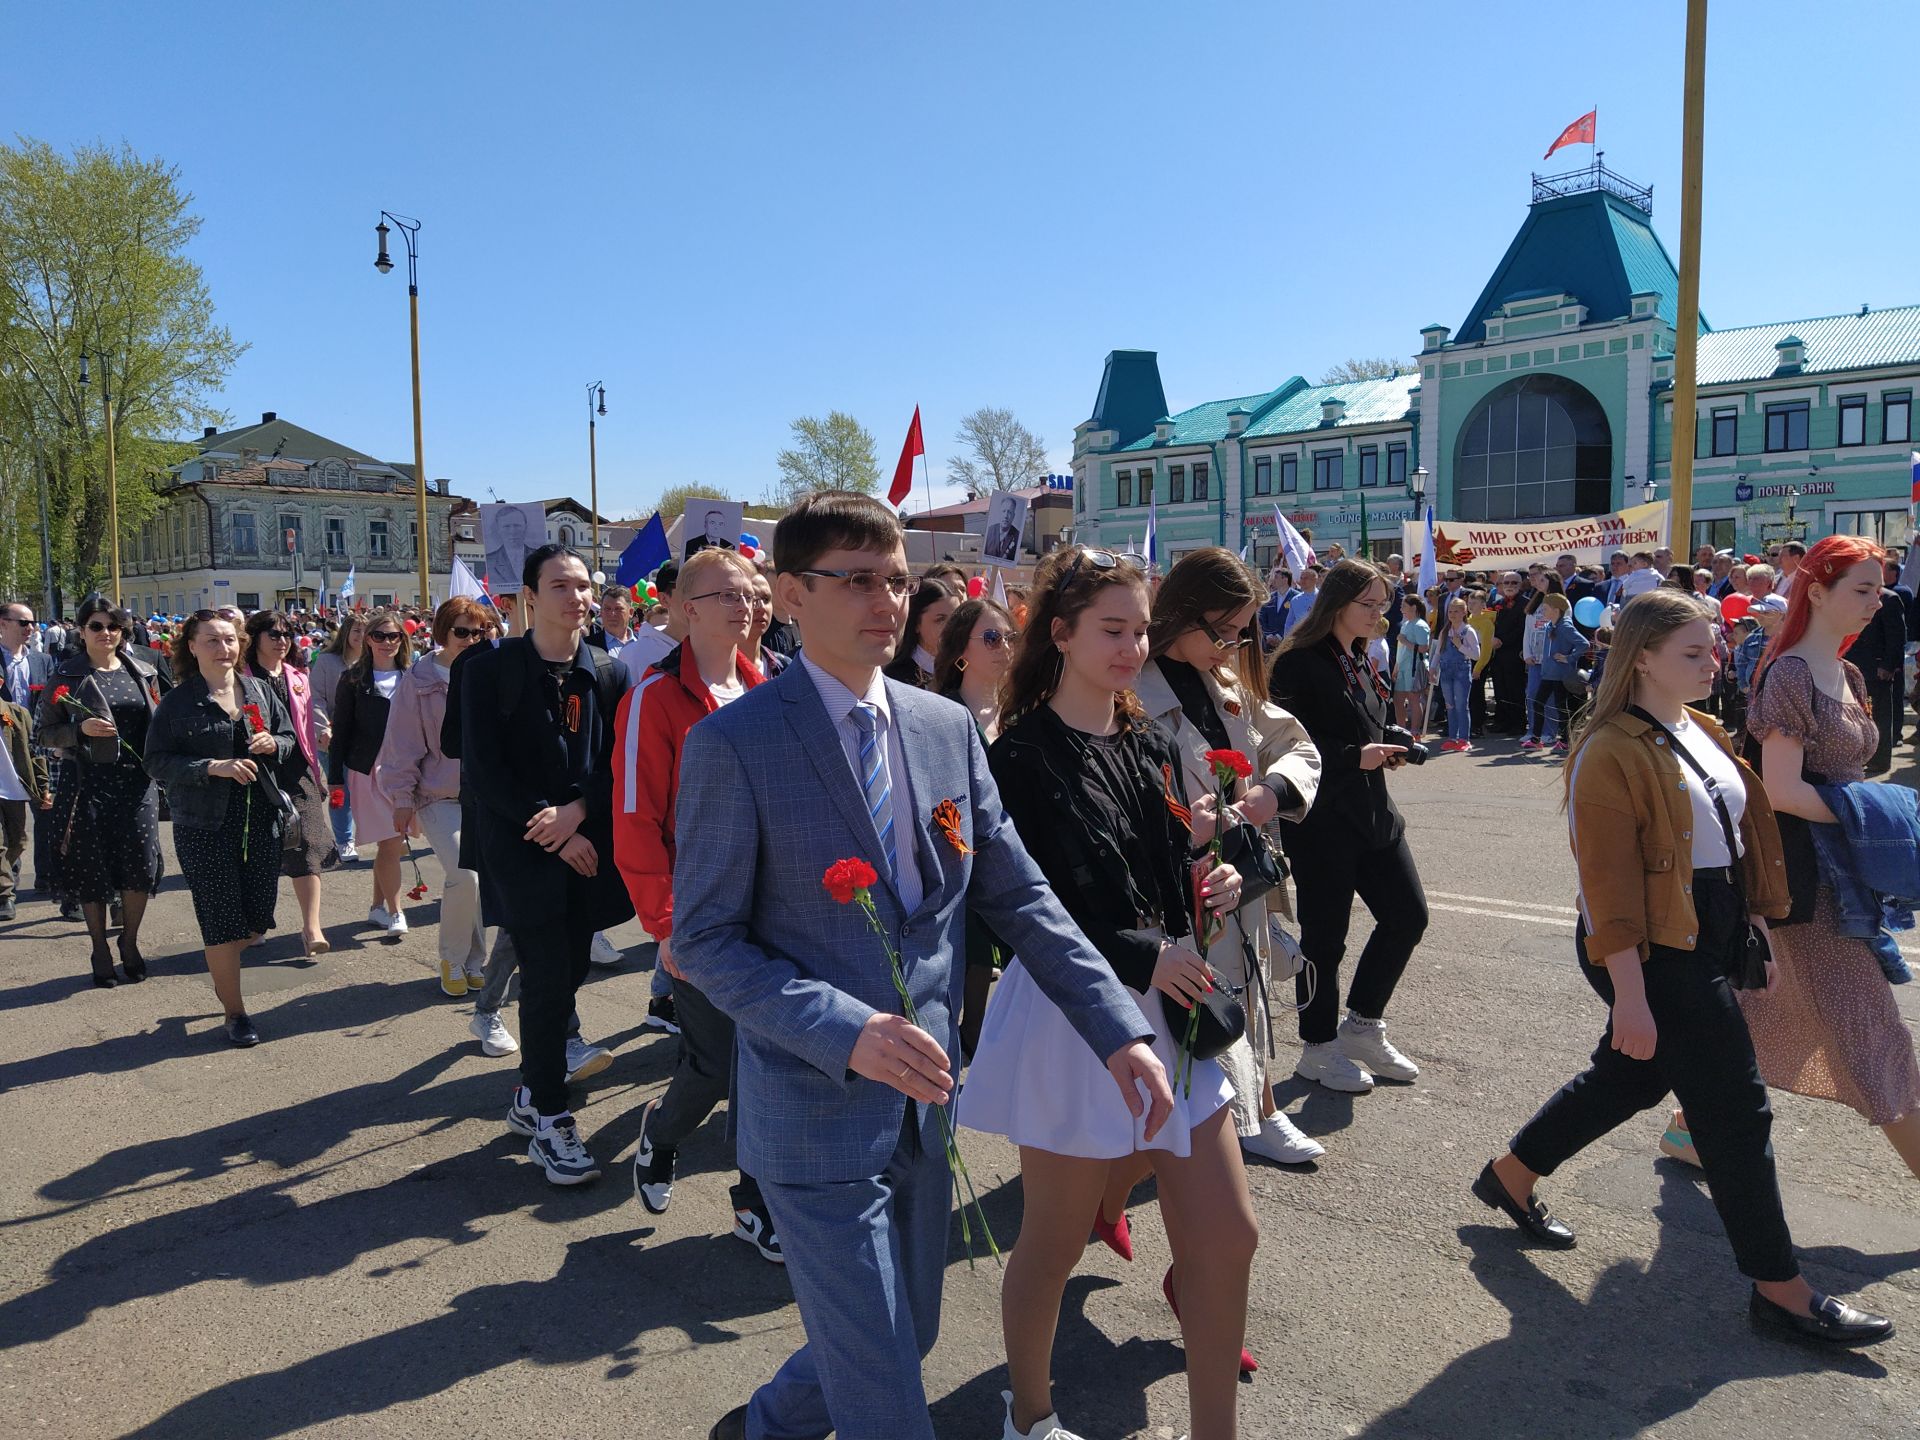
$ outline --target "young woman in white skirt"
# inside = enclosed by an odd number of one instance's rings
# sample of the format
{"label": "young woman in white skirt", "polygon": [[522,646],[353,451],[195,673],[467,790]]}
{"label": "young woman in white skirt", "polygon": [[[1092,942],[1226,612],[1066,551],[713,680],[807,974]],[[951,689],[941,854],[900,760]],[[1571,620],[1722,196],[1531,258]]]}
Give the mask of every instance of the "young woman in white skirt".
{"label": "young woman in white skirt", "polygon": [[[1131,689],[1146,660],[1149,610],[1144,576],[1129,558],[1077,547],[1048,557],[1035,577],[1033,609],[1005,685],[1002,732],[988,756],[1007,813],[1068,911],[1138,997],[1170,1076],[1181,1062],[1167,1004],[1182,1007],[1212,987],[1212,974],[1190,940],[1196,899],[1211,912],[1237,906],[1241,879],[1230,866],[1195,867],[1216,820],[1212,796],[1199,797],[1189,812],[1171,739],[1143,715]],[[1015,958],[994,992],[958,1107],[959,1124],[1011,1138],[1021,1149],[1025,1212],[1004,1280],[1002,1310],[1011,1381],[1004,1437],[1062,1436],[1051,1400],[1051,1352],[1065,1283],[1083,1252],[1114,1164],[1151,1156],[1174,1259],[1163,1288],[1177,1309],[1186,1346],[1192,1440],[1234,1440],[1250,1265],[1258,1236],[1230,1111],[1231,1088],[1217,1063],[1201,1060],[1175,1089],[1175,1111],[1151,1142],[1112,1088],[1111,1078]]]}

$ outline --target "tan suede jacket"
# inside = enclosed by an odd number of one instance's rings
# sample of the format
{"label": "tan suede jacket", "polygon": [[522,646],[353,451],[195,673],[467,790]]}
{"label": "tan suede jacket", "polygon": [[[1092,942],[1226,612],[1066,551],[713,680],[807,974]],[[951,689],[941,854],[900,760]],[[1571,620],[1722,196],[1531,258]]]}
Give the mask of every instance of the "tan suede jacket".
{"label": "tan suede jacket", "polygon": [[[1588,929],[1588,956],[1598,964],[1608,955],[1634,947],[1645,960],[1651,943],[1682,951],[1694,949],[1698,925],[1692,894],[1694,809],[1689,791],[1699,780],[1674,753],[1665,733],[1624,712],[1608,719],[1574,755],[1569,809],[1571,844],[1579,874],[1581,911]],[[1741,825],[1743,879],[1750,911],[1771,918],[1784,917],[1790,908],[1783,854],[1775,815],[1759,775],[1738,760],[1747,789]],[[1733,752],[1724,732],[1711,717],[1689,709],[1689,718],[1729,754]]]}

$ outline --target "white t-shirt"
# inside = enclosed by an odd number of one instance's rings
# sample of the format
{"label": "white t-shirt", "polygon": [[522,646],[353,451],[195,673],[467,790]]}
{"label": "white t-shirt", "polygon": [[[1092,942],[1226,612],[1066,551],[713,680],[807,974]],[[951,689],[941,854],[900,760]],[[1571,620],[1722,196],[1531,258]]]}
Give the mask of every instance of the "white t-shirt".
{"label": "white t-shirt", "polygon": [[736,671],[725,683],[709,683],[708,689],[717,706],[724,706],[744,695],[746,687]]}
{"label": "white t-shirt", "polygon": [[[1739,829],[1746,805],[1745,781],[1733,758],[1688,719],[1671,729],[1675,739],[1706,771],[1716,784],[1733,826],[1736,845],[1740,840]],[[1680,759],[1694,814],[1692,864],[1695,869],[1730,866],[1733,862],[1712,796],[1692,767]]]}
{"label": "white t-shirt", "polygon": [[390,670],[375,669],[371,674],[375,690],[381,697],[390,701],[395,694],[401,673],[398,669]]}
{"label": "white t-shirt", "polygon": [[617,657],[628,670],[633,682],[637,685],[648,669],[666,657],[679,643],[662,628],[652,625],[643,625],[636,628],[629,640],[621,646]]}
{"label": "white t-shirt", "polygon": [[1623,604],[1628,600],[1657,589],[1663,579],[1656,570],[1650,567],[1643,570],[1632,570],[1621,580],[1619,590],[1619,602]]}

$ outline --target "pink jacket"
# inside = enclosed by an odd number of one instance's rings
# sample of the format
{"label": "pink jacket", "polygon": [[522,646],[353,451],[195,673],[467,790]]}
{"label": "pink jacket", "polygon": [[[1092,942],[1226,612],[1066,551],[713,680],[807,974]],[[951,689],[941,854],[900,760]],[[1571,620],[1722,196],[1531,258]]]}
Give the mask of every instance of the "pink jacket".
{"label": "pink jacket", "polygon": [[281,670],[290,696],[292,717],[300,751],[311,769],[324,776],[324,769],[317,760],[316,721],[312,703],[311,678],[305,669],[286,663]]}
{"label": "pink jacket", "polygon": [[445,671],[430,656],[417,661],[404,672],[396,687],[384,738],[372,773],[375,784],[393,807],[417,809],[437,801],[459,799],[460,763],[440,752],[440,735],[447,704],[448,682]]}

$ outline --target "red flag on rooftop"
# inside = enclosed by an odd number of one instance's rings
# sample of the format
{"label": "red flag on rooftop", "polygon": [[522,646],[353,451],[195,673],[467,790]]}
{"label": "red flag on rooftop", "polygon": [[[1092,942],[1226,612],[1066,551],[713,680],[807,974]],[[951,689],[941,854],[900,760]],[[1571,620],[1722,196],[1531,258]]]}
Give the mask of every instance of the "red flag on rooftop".
{"label": "red flag on rooftop", "polygon": [[1549,148],[1543,159],[1549,158],[1559,149],[1568,145],[1583,143],[1591,145],[1596,143],[1597,107],[1566,127]]}
{"label": "red flag on rooftop", "polygon": [[916,406],[888,494],[888,501],[898,507],[910,492],[912,481],[912,463],[914,458],[924,455],[920,413]]}

